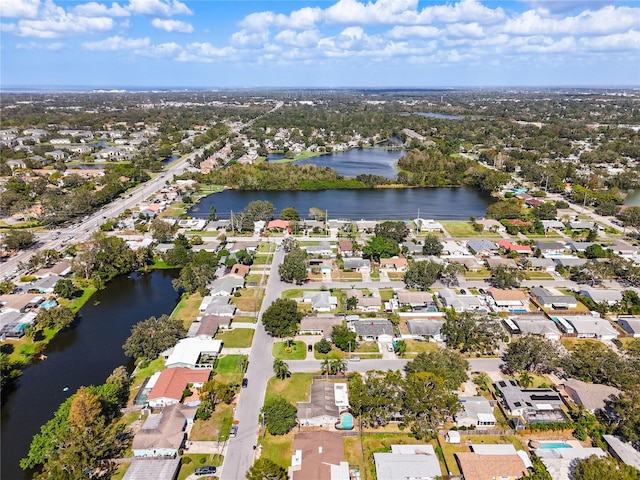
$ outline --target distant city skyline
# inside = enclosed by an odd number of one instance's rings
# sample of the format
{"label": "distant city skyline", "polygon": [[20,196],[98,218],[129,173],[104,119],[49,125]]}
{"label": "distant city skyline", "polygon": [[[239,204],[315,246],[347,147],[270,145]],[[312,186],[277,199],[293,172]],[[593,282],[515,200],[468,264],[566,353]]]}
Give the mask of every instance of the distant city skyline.
{"label": "distant city skyline", "polygon": [[21,87],[47,88],[81,86],[89,88],[252,88],[288,87],[307,88],[375,87],[421,88],[440,87],[640,86],[640,4],[635,0],[612,1],[600,0],[422,1],[409,0],[221,1],[138,0],[81,2],[62,0],[2,0],[0,7],[0,88]]}

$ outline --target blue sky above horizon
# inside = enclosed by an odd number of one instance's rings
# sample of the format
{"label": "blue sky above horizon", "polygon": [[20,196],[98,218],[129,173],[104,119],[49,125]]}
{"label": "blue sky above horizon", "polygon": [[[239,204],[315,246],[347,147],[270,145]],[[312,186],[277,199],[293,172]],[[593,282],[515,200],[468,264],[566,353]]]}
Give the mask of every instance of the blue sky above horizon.
{"label": "blue sky above horizon", "polygon": [[492,0],[427,1],[409,0],[232,1],[126,0],[117,1],[3,0],[0,4],[0,86],[163,87],[382,87],[493,86],[640,86],[640,2],[636,0]]}

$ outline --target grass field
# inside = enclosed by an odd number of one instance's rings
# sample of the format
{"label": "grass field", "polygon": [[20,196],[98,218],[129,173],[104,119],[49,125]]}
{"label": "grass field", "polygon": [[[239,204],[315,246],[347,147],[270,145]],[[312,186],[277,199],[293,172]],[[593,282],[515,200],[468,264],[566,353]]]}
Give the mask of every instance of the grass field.
{"label": "grass field", "polygon": [[471,223],[467,221],[456,221],[452,220],[448,221],[440,221],[440,222],[446,231],[453,237],[459,238],[478,237],[482,237],[495,238],[500,236],[498,234],[485,230],[481,232],[477,232],[473,227]]}
{"label": "grass field", "polygon": [[292,403],[308,401],[310,393],[310,387],[314,374],[312,373],[293,373],[290,377],[283,380],[278,379],[275,376],[270,378],[267,384],[265,399],[275,396],[282,396]]}
{"label": "grass field", "polygon": [[151,362],[145,367],[136,369],[134,373],[134,377],[132,378],[130,390],[130,400],[129,405],[132,405],[133,400],[144,380],[149,377],[155,373],[160,371],[164,369],[164,360],[161,356]]}
{"label": "grass field", "polygon": [[487,279],[491,277],[491,274],[489,270],[483,269],[481,270],[476,272],[466,271],[464,272],[464,276],[466,280],[482,280]]}
{"label": "grass field", "polygon": [[234,316],[233,318],[233,322],[236,323],[256,323],[256,318],[252,316]]}
{"label": "grass field", "polygon": [[275,342],[272,352],[274,357],[285,361],[290,360],[302,360],[306,358],[306,344],[301,341],[292,342],[291,346],[287,346],[286,342]]}
{"label": "grass field", "polygon": [[[194,473],[196,468],[204,465],[217,467],[222,465],[224,457],[216,454],[185,454],[182,459],[188,458],[192,460],[188,463],[182,463],[177,480],[184,480]],[[211,476],[199,477],[205,480],[215,477]]]}
{"label": "grass field", "polygon": [[295,433],[295,429],[285,435],[279,436],[273,436],[268,433],[258,441],[262,446],[262,451],[261,456],[269,459],[286,469],[291,463],[291,456],[293,453],[293,442]]}
{"label": "grass field", "polygon": [[243,288],[239,291],[241,296],[232,298],[231,303],[236,306],[239,310],[251,312],[259,311],[264,293],[263,289],[253,288]]}
{"label": "grass field", "polygon": [[524,271],[526,280],[552,280],[555,278],[550,273],[544,272]]}
{"label": "grass field", "polygon": [[407,346],[406,352],[413,352],[417,353],[428,352],[434,352],[438,350],[438,345],[432,342],[412,340],[404,340]]}
{"label": "grass field", "polygon": [[216,380],[228,384],[235,383],[239,384],[243,376],[243,372],[241,367],[242,357],[247,358],[247,356],[241,355],[224,355],[217,360],[214,370]]}
{"label": "grass field", "polygon": [[196,318],[199,314],[199,307],[202,301],[202,297],[198,292],[190,295],[185,294],[181,297],[180,301],[171,314],[171,318],[177,318],[182,320],[185,327],[188,327]]}
{"label": "grass field", "polygon": [[228,438],[233,420],[233,404],[228,405],[224,403],[218,403],[212,415],[208,420],[204,421],[199,420],[194,423],[191,434],[190,439],[194,441],[223,441]]}
{"label": "grass field", "polygon": [[251,346],[252,341],[255,331],[249,328],[234,328],[236,329],[225,331],[222,333],[217,334],[215,338],[223,342],[223,347],[228,348],[247,348]]}
{"label": "grass field", "polygon": [[574,350],[578,345],[587,343],[591,343],[596,345],[600,348],[606,348],[600,341],[592,339],[583,339],[568,337],[570,338],[562,338],[561,341],[562,345],[568,350]]}
{"label": "grass field", "polygon": [[257,255],[254,259],[253,261],[253,265],[266,265],[270,263],[271,261],[271,256],[269,255]]}

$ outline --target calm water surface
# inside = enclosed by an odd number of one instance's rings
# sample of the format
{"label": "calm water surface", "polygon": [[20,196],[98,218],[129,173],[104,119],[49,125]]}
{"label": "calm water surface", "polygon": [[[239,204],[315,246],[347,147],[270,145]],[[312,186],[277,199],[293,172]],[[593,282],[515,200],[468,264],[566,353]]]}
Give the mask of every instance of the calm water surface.
{"label": "calm water surface", "polygon": [[[103,383],[115,367],[122,365],[132,366],[130,359],[123,354],[122,345],[129,335],[132,325],[151,316],[157,316],[170,313],[178,302],[178,295],[173,289],[171,282],[176,275],[176,271],[157,271],[143,275],[133,274],[115,279],[103,290],[96,293],[80,311],[80,319],[73,328],[60,334],[50,343],[46,353],[47,359],[26,368],[17,383],[17,388],[3,398],[1,417],[1,478],[9,480],[27,480],[32,476],[18,467],[19,460],[26,455],[33,435],[39,432],[40,426],[50,419],[60,404],[80,386]],[[69,387],[69,392],[62,392],[65,386]]]}
{"label": "calm water surface", "polygon": [[421,218],[445,219],[468,219],[471,215],[480,218],[485,215],[487,207],[492,201],[491,197],[471,188],[421,188],[342,190],[302,191],[248,191],[228,190],[205,197],[188,212],[193,217],[209,217],[211,205],[216,207],[217,216],[228,219],[231,211],[238,213],[251,201],[266,200],[275,205],[276,215],[284,208],[294,206],[302,217],[306,217],[310,208],[315,207],[327,211],[329,218],[370,219],[416,219],[419,213]]}

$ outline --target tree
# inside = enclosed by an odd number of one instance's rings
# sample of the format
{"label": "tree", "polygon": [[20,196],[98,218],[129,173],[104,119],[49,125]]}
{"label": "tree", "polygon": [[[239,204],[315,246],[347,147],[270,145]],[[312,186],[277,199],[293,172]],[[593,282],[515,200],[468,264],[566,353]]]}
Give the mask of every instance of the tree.
{"label": "tree", "polygon": [[444,377],[432,372],[423,371],[409,374],[408,373],[404,388],[403,405],[404,421],[409,424],[413,433],[419,438],[430,438],[435,437],[438,425],[454,415],[460,408],[460,403],[456,394],[451,392]]}
{"label": "tree", "polygon": [[533,378],[529,372],[525,370],[519,375],[518,380],[519,384],[525,389],[530,387],[533,383]]}
{"label": "tree", "polygon": [[332,332],[331,336],[332,340],[336,347],[343,351],[351,351],[355,350],[357,346],[356,339],[356,333],[349,330],[349,329],[344,323],[341,325],[334,325],[332,328]]}
{"label": "tree", "polygon": [[585,256],[590,259],[603,258],[608,258],[609,254],[601,245],[597,244],[593,244],[588,246],[585,250]]}
{"label": "tree", "polygon": [[154,218],[151,222],[150,227],[152,234],[153,239],[157,242],[162,243],[167,242],[173,235],[173,226],[167,222],[164,221],[159,218]]}
{"label": "tree", "polygon": [[279,359],[275,359],[273,363],[273,368],[275,376],[279,379],[283,380],[291,375],[288,364],[283,361],[284,360]]}
{"label": "tree", "polygon": [[278,269],[279,274],[283,280],[291,283],[295,282],[297,284],[301,283],[307,278],[306,257],[306,252],[299,248],[295,248],[285,255],[283,262]]}
{"label": "tree", "polygon": [[374,236],[366,243],[362,250],[363,256],[378,262],[383,258],[392,257],[398,254],[400,250],[398,244],[395,240],[380,236]]}
{"label": "tree", "polygon": [[468,361],[455,351],[448,349],[444,349],[433,352],[423,352],[419,354],[405,366],[405,371],[407,375],[422,372],[429,372],[445,379],[445,385],[450,390],[457,390],[463,382],[467,380]]}
{"label": "tree", "polygon": [[538,206],[533,208],[533,213],[536,218],[540,220],[555,220],[557,217],[557,207],[555,202],[550,202],[548,201]]}
{"label": "tree", "polygon": [[469,312],[457,313],[451,309],[446,312],[446,320],[441,330],[441,334],[446,338],[446,343],[449,348],[463,352],[475,352],[484,353],[493,351],[496,347],[501,337],[501,330],[499,324],[495,321],[487,317],[478,316]]}
{"label": "tree", "polygon": [[392,241],[396,244],[401,243],[405,239],[409,232],[409,230],[405,223],[401,221],[386,221],[377,224],[374,230],[375,236],[382,237],[386,238]]}
{"label": "tree", "polygon": [[299,213],[295,207],[291,206],[283,209],[280,214],[280,218],[283,220],[290,221],[299,221],[300,217]]}
{"label": "tree", "polygon": [[342,359],[329,359],[329,373],[332,375],[337,375],[346,372],[348,367],[346,360]]}
{"label": "tree", "polygon": [[76,287],[73,281],[69,279],[61,279],[56,282],[54,288],[53,293],[67,299],[70,299],[81,294],[82,290]]}
{"label": "tree", "polygon": [[351,374],[348,379],[350,407],[360,418],[363,423],[372,427],[383,426],[393,419],[394,415],[402,411],[402,399],[404,380],[400,371],[387,370],[389,371],[367,371],[365,377],[358,373]]}
{"label": "tree", "polygon": [[75,320],[75,314],[72,310],[65,306],[58,306],[46,310],[41,309],[37,315],[34,324],[34,333],[44,331],[45,329],[52,328],[62,329],[70,325]]}
{"label": "tree", "polygon": [[285,469],[271,460],[265,457],[262,457],[255,461],[255,462],[249,470],[247,474],[247,480],[287,480],[287,473]]}
{"label": "tree", "polygon": [[5,280],[0,282],[0,295],[10,294],[14,292],[16,285],[12,282],[9,280]]}
{"label": "tree", "polygon": [[630,206],[620,211],[618,217],[624,224],[626,226],[640,227],[640,206]]}
{"label": "tree", "polygon": [[282,338],[295,336],[298,329],[300,321],[303,315],[298,309],[297,304],[294,300],[278,298],[265,311],[262,316],[262,322],[266,331],[272,336]]}
{"label": "tree", "polygon": [[640,394],[636,388],[627,392],[623,392],[618,398],[611,402],[611,406],[617,416],[617,422],[614,429],[614,433],[621,436],[626,442],[636,442],[640,441],[640,408],[637,407],[640,403]]}
{"label": "tree", "polygon": [[258,200],[250,202],[243,211],[243,214],[252,222],[261,220],[266,221],[273,219],[275,209],[274,205],[270,202],[265,200]]}
{"label": "tree", "polygon": [[281,243],[281,246],[284,251],[284,252],[288,253],[295,249],[299,248],[299,244],[297,240],[293,237],[292,236],[288,236],[283,239]]}
{"label": "tree", "polygon": [[636,480],[640,479],[640,472],[632,466],[623,463],[611,457],[599,457],[594,454],[589,457],[578,461],[575,466],[575,471],[573,477],[574,480],[600,480],[604,478],[614,478],[617,480]]}
{"label": "tree", "polygon": [[289,432],[297,423],[297,408],[282,397],[276,396],[267,399],[264,404],[261,410],[267,430],[272,435],[283,435]]}
{"label": "tree", "polygon": [[10,230],[6,233],[4,233],[2,242],[7,250],[19,250],[29,246],[34,242],[35,238],[34,234],[27,230],[16,230]]}
{"label": "tree", "polygon": [[438,279],[443,267],[439,263],[428,261],[422,261],[418,262],[411,262],[405,274],[405,284],[411,288],[417,288],[424,291],[428,289]]}
{"label": "tree", "polygon": [[314,346],[315,351],[316,351],[321,354],[327,354],[331,351],[332,347],[330,343],[324,338],[317,342]]}
{"label": "tree", "polygon": [[582,380],[587,382],[608,384],[622,389],[626,385],[633,384],[635,379],[636,386],[640,380],[631,375],[627,375],[626,369],[620,357],[614,352],[601,343],[590,342],[578,344],[571,352],[570,356],[563,359],[563,366],[568,375]]}
{"label": "tree", "polygon": [[316,221],[324,221],[325,219],[325,212],[322,210],[316,207],[310,207],[309,210],[309,216],[313,218]]}
{"label": "tree", "polygon": [[513,341],[508,345],[507,350],[503,357],[503,360],[508,371],[512,373],[525,371],[537,374],[542,374],[551,372],[557,368],[559,360],[559,353],[555,344],[551,341],[543,337],[531,335],[526,335]]}
{"label": "tree", "polygon": [[404,357],[405,354],[407,349],[407,345],[405,341],[403,340],[399,340],[394,342],[393,346],[394,350],[394,353],[400,356],[400,357]]}
{"label": "tree", "polygon": [[438,280],[448,287],[455,286],[459,284],[458,277],[464,273],[464,268],[462,264],[456,263],[447,263],[441,270],[438,276]]}
{"label": "tree", "polygon": [[499,266],[491,270],[491,277],[489,281],[494,287],[502,289],[518,288],[524,277],[524,273],[516,268],[511,268],[503,266]]}
{"label": "tree", "polygon": [[440,256],[443,249],[443,246],[438,237],[429,233],[424,239],[423,254],[427,255]]}
{"label": "tree", "polygon": [[355,310],[357,306],[358,302],[358,298],[356,296],[350,295],[352,296],[347,296],[345,303],[346,303],[346,310],[349,311]]}
{"label": "tree", "polygon": [[140,358],[145,358],[151,360],[155,359],[161,352],[175,345],[178,341],[187,335],[182,320],[163,315],[158,318],[153,316],[134,325],[131,330],[131,334],[124,343],[123,348],[125,354],[135,359]]}
{"label": "tree", "polygon": [[216,221],[217,219],[217,214],[216,207],[213,205],[212,204],[210,208],[208,220],[211,221]]}

